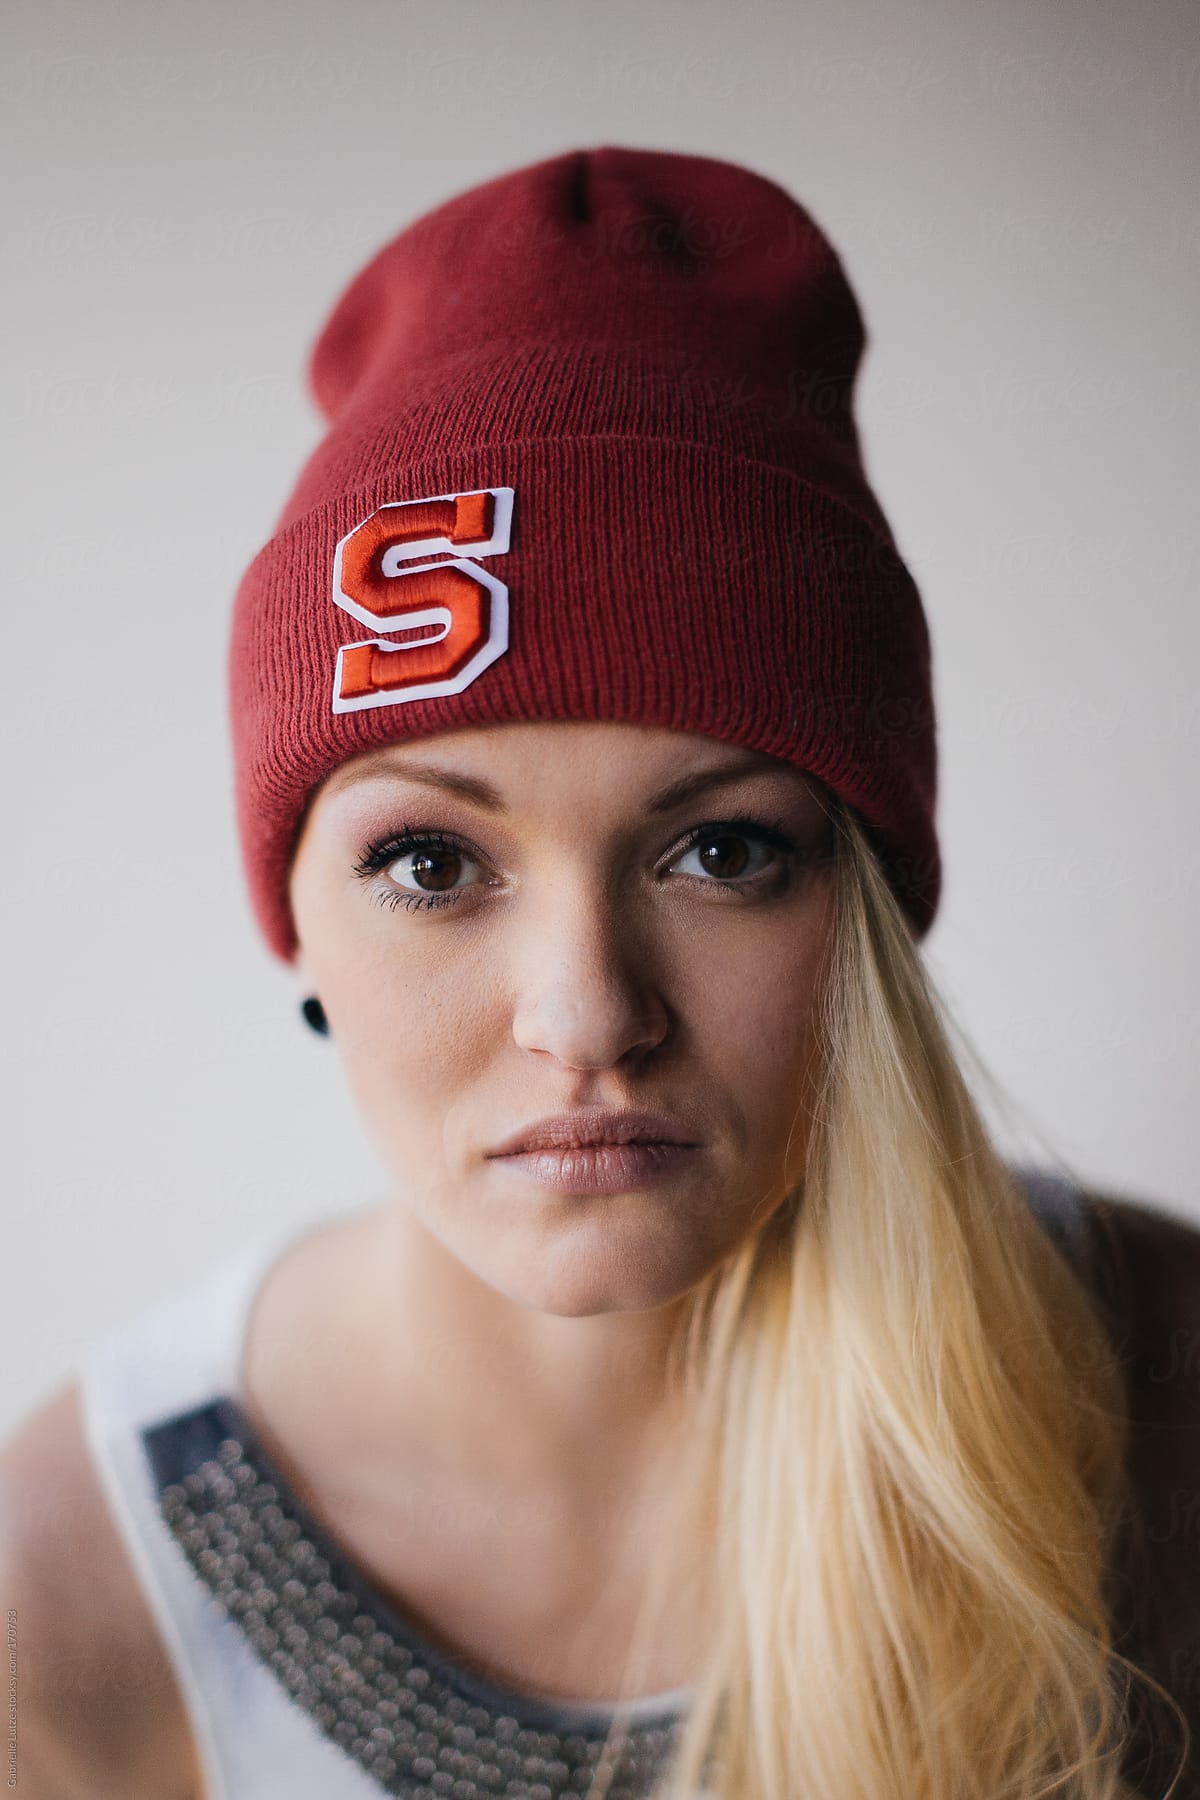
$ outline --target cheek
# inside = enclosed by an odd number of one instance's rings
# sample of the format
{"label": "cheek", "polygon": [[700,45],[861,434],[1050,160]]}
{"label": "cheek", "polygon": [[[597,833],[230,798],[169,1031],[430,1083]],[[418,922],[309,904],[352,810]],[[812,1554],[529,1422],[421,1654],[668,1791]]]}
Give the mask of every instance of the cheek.
{"label": "cheek", "polygon": [[355,1101],[380,1149],[422,1148],[438,1156],[459,1099],[488,1064],[503,1024],[493,999],[500,985],[483,974],[479,959],[439,955],[436,944],[402,940],[399,933],[351,932],[344,929],[311,933],[304,947],[306,964],[329,1017],[333,1042]]}
{"label": "cheek", "polygon": [[390,1097],[408,1093],[429,1107],[439,1095],[441,1108],[462,1083],[476,1074],[487,1060],[487,1047],[495,1033],[495,1020],[485,997],[492,989],[480,983],[476,971],[432,970],[418,958],[396,958],[382,969],[377,964],[344,996],[351,1009],[353,1037],[351,1063],[356,1076],[367,1087],[378,1085]]}
{"label": "cheek", "polygon": [[705,1061],[718,1062],[738,1084],[751,1090],[791,1086],[808,1053],[812,1038],[823,939],[817,930],[798,930],[784,922],[783,928],[728,937],[721,951],[689,969],[687,1009],[698,1041],[704,1045]]}

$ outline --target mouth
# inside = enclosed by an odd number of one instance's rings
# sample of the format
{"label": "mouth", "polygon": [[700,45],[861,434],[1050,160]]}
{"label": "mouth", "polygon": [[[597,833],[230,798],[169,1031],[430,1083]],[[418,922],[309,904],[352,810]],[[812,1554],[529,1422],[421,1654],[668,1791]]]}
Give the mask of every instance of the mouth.
{"label": "mouth", "polygon": [[702,1146],[673,1143],[628,1142],[623,1144],[591,1144],[562,1149],[535,1150],[496,1158],[497,1166],[560,1194],[583,1196],[619,1193],[646,1187],[681,1174],[702,1152]]}
{"label": "mouth", "polygon": [[701,1140],[683,1121],[669,1114],[627,1110],[605,1110],[593,1108],[547,1116],[517,1131],[488,1154],[494,1159],[539,1152],[564,1152],[636,1145],[701,1148]]}

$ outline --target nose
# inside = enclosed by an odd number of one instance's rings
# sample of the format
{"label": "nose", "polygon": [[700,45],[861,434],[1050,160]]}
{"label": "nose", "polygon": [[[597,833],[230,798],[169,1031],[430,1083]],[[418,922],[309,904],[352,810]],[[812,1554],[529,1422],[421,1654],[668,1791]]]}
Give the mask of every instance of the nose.
{"label": "nose", "polygon": [[670,1017],[652,947],[629,927],[627,913],[613,899],[573,884],[562,884],[528,922],[513,1014],[513,1036],[521,1049],[548,1056],[574,1070],[600,1070],[649,1053],[663,1042],[670,1027]]}

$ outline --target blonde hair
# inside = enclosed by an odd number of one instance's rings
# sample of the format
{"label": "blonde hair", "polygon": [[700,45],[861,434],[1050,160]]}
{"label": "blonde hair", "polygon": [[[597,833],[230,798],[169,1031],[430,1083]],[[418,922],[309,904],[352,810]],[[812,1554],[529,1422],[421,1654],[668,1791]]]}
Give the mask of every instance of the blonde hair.
{"label": "blonde hair", "polygon": [[[951,1047],[949,1022],[866,832],[851,809],[833,799],[833,930],[820,998],[821,1066],[801,1104],[810,1131],[803,1180],[786,1201],[691,1297],[672,1372],[684,1401],[669,1558],[655,1565],[626,1667],[625,1696],[637,1693],[638,1652],[672,1592],[705,1591],[711,1632],[660,1800],[1036,1800],[1125,1800],[1136,1793],[1122,1778],[1133,1680],[1145,1682],[1189,1728],[1166,1690],[1114,1650],[1105,1600],[1110,1553],[1126,1496],[1124,1391],[1118,1359],[1080,1280],[1050,1243],[988,1134]],[[605,1792],[625,1726],[619,1713],[590,1794]]]}

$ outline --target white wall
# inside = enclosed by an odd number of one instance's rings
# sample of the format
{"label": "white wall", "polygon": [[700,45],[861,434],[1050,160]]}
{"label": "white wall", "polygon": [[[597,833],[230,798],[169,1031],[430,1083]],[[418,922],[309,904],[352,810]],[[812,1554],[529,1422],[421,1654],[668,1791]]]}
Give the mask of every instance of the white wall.
{"label": "white wall", "polygon": [[27,0],[6,10],[2,80],[10,276],[5,355],[8,876],[2,1026],[16,1163],[5,1179],[3,1427],[59,1380],[94,1333],[236,1245],[251,1226],[369,1199],[382,1180],[340,1086],[334,1054],[298,1023],[295,982],[257,943],[243,898],[229,791],[222,660],[230,595],[319,429],[301,388],[302,359],[327,307],[363,258],[416,214],[476,181],[572,146],[611,141],[728,156],[781,181],[811,208],[841,250],[873,334],[859,397],[869,467],[929,607],[941,719],[946,897],[927,955],[958,1019],[1014,1102],[1018,1131],[1062,1151],[1091,1179],[1200,1219],[1194,1115],[1197,1058],[1196,639],[1196,138],[1200,37],[1188,6],[1087,0],[685,3],[397,4]]}

